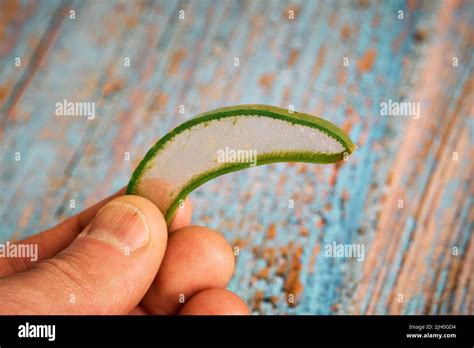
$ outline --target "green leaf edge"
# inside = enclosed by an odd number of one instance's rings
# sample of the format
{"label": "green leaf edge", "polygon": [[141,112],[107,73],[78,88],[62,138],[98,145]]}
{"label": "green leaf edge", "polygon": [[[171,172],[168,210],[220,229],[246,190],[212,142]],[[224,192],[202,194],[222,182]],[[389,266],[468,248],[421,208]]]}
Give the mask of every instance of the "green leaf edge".
{"label": "green leaf edge", "polygon": [[[336,154],[326,154],[311,152],[266,153],[262,155],[257,155],[257,166],[280,162],[301,162],[323,164],[335,163],[343,159],[345,154],[350,155],[357,147],[341,129],[325,119],[299,112],[290,113],[287,109],[267,105],[253,104],[246,104],[220,108],[201,114],[181,124],[158,140],[150,149],[134,171],[127,187],[126,194],[136,194],[136,187],[140,178],[152,163],[152,159],[163,149],[167,143],[177,135],[198,124],[234,116],[253,116],[268,117],[285,121],[295,124],[316,128],[339,141],[346,150]],[[229,163],[195,177],[183,188],[164,215],[167,223],[170,223],[178,206],[180,201],[196,188],[205,183],[221,175],[251,167],[251,163]]]}

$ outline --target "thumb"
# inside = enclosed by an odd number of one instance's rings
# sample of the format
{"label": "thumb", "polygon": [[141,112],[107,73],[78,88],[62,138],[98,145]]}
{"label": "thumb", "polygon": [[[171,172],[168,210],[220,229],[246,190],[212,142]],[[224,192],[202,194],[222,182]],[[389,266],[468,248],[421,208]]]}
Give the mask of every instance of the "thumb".
{"label": "thumb", "polygon": [[16,314],[127,314],[139,303],[154,279],[159,268],[165,252],[167,237],[166,223],[161,213],[153,203],[142,197],[129,195],[117,198],[108,203],[100,210],[92,221],[69,246],[53,258],[39,263],[29,271],[4,278],[0,283],[0,291],[4,300],[0,306],[3,313]]}

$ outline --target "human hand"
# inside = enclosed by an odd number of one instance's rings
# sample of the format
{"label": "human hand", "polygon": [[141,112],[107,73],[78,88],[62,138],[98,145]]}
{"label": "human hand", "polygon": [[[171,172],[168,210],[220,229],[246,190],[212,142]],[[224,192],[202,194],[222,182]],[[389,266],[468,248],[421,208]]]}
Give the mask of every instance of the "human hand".
{"label": "human hand", "polygon": [[249,314],[248,308],[240,298],[225,288],[233,273],[235,262],[231,247],[221,235],[204,227],[190,226],[192,212],[188,201],[177,213],[168,230],[162,214],[154,204],[142,197],[129,195],[123,197],[124,189],[116,194],[56,226],[18,243],[38,246],[38,260],[32,261],[28,258],[0,258],[0,314]]}

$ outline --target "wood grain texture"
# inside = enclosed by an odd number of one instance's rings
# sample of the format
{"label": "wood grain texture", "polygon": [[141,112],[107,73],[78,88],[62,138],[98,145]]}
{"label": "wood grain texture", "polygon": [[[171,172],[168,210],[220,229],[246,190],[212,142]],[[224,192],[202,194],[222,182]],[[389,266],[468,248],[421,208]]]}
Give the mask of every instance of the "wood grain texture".
{"label": "wood grain texture", "polygon": [[[319,115],[344,128],[359,147],[349,161],[338,165],[275,164],[219,177],[193,192],[194,222],[219,230],[234,247],[239,247],[236,272],[228,287],[244,298],[255,313],[337,314],[356,313],[381,314],[474,314],[474,275],[473,70],[474,4],[469,1],[359,1],[339,3],[331,1],[223,1],[97,1],[0,1],[0,142],[1,146],[0,195],[1,240],[18,240],[51,226],[125,185],[133,170],[150,146],[167,131],[198,113],[222,106],[247,103],[273,104]],[[55,117],[55,104],[63,100],[96,102],[96,119]],[[381,116],[380,103],[390,100],[420,102],[420,118]],[[325,257],[325,246],[334,242],[365,245],[365,259]],[[21,57],[22,67],[14,67],[15,57]],[[185,20],[179,20],[178,11],[185,10]],[[69,19],[69,10],[75,10],[76,20]],[[125,151],[131,153],[130,163],[124,160]],[[77,207],[70,209],[69,201],[74,198]],[[294,11],[294,20],[288,19],[288,11]],[[16,152],[21,153],[21,161],[15,161]],[[401,9],[405,18],[396,18]],[[128,56],[131,66],[123,66]],[[294,294],[295,304],[287,301]],[[183,104],[185,113],[177,112]]]}

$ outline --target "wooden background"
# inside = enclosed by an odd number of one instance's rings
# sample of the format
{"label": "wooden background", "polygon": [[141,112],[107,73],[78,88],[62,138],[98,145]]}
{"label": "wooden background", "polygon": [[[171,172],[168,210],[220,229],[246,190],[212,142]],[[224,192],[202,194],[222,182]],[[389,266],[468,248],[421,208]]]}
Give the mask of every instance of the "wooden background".
{"label": "wooden background", "polygon": [[[198,113],[222,106],[245,103],[273,104],[323,116],[345,129],[360,147],[347,163],[340,165],[282,164],[270,165],[224,176],[206,184],[190,195],[195,207],[194,222],[221,231],[232,245],[240,247],[236,272],[229,286],[248,302],[254,313],[343,314],[451,313],[474,314],[473,99],[474,1],[290,1],[19,1],[1,0],[0,5],[0,196],[1,240],[16,240],[44,229],[77,212],[124,186],[147,149],[169,130]],[[96,119],[55,117],[55,104],[64,100],[96,102]],[[380,116],[380,103],[389,100],[421,103],[421,118]],[[365,261],[348,258],[325,257],[324,246],[331,242],[365,244]],[[185,20],[178,19],[179,10],[185,10]],[[70,199],[76,199],[76,209],[69,208]],[[124,152],[130,152],[131,162],[124,161]],[[21,57],[21,67],[15,67],[15,57]],[[130,67],[124,66],[124,58],[130,57]],[[185,105],[184,115],[178,112],[179,105]],[[234,67],[234,57],[239,57],[239,67]],[[349,66],[343,67],[344,57],[349,58]],[[297,302],[287,303],[293,293]],[[75,19],[70,19],[70,10],[75,10]],[[292,9],[295,19],[287,19]],[[22,161],[14,160],[18,151]]]}

